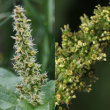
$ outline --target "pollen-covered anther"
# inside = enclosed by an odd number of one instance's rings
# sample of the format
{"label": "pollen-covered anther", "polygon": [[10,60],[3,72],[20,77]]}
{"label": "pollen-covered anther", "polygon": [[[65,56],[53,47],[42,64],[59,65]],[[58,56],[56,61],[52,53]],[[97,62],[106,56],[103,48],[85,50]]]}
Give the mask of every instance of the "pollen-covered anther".
{"label": "pollen-covered anther", "polygon": [[22,28],[21,27],[19,31],[22,33],[24,32],[24,29]]}
{"label": "pollen-covered anther", "polygon": [[28,67],[32,67],[33,65],[33,63],[28,63]]}
{"label": "pollen-covered anther", "polygon": [[19,56],[15,56],[14,59],[15,61],[18,60]]}
{"label": "pollen-covered anther", "polygon": [[47,78],[47,74],[42,74],[42,79],[46,79]]}
{"label": "pollen-covered anther", "polygon": [[21,18],[16,19],[20,22],[23,21]]}
{"label": "pollen-covered anther", "polygon": [[18,35],[17,37],[16,35],[15,40],[17,40],[18,42],[19,38]]}
{"label": "pollen-covered anther", "polygon": [[20,46],[17,50],[18,53],[20,53],[22,49]]}
{"label": "pollen-covered anther", "polygon": [[72,98],[76,98],[76,95],[73,95]]}
{"label": "pollen-covered anther", "polygon": [[27,32],[27,36],[30,36],[30,32]]}
{"label": "pollen-covered anther", "polygon": [[105,58],[102,60],[107,61],[107,59]]}
{"label": "pollen-covered anther", "polygon": [[96,60],[97,59],[97,55],[95,54],[94,53],[91,57],[92,60]]}
{"label": "pollen-covered anther", "polygon": [[60,100],[61,96],[62,95],[58,94],[56,96],[57,100]]}
{"label": "pollen-covered anther", "polygon": [[33,51],[31,51],[31,55],[34,56],[35,54],[35,52]]}
{"label": "pollen-covered anther", "polygon": [[79,46],[82,46],[83,44],[81,40],[79,40],[78,43]]}

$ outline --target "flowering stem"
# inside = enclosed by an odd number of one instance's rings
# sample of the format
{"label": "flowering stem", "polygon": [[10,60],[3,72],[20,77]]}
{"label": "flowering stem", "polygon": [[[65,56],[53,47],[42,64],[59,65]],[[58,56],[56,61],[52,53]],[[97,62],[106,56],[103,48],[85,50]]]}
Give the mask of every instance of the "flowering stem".
{"label": "flowering stem", "polygon": [[28,22],[32,21],[26,17],[24,13],[25,11],[22,7],[18,6],[15,6],[14,12],[12,18],[13,16],[14,22],[14,31],[16,31],[16,33],[14,37],[11,38],[15,39],[15,42],[14,47],[16,51],[15,52],[14,58],[13,58],[15,62],[13,65],[16,72],[20,75],[21,79],[21,83],[16,86],[18,91],[20,95],[20,99],[24,99],[28,101],[30,103],[35,106],[38,104],[42,104],[42,96],[41,98],[42,93],[41,90],[42,86],[46,83],[47,79],[47,75],[46,73],[42,74],[40,74],[41,72],[41,65],[37,63],[36,62],[36,55],[37,51],[32,47],[34,46],[32,37],[31,32],[32,30],[30,28],[30,23]]}
{"label": "flowering stem", "polygon": [[97,79],[97,77],[95,75],[91,65],[95,63],[97,62],[95,61],[106,61],[106,54],[104,50],[108,43],[110,39],[110,7],[105,7],[97,6],[97,9],[94,10],[94,16],[91,16],[90,20],[85,14],[84,17],[81,17],[81,21],[80,30],[77,32],[72,33],[69,27],[69,25],[65,25],[64,28],[63,30],[62,28],[62,43],[60,47],[58,44],[59,43],[56,43],[55,56],[55,78],[56,102],[56,106],[58,106],[62,104],[69,104],[72,99],[76,98],[76,92],[84,91],[89,92],[91,91],[92,83],[93,81],[94,83]]}

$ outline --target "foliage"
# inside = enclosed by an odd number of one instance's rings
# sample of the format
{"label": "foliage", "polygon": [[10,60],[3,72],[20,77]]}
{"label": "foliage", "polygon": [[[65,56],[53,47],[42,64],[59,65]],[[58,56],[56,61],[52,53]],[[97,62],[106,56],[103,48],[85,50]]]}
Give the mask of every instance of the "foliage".
{"label": "foliage", "polygon": [[8,71],[3,68],[0,68],[0,110],[14,110],[16,106],[17,102],[17,95],[15,93],[16,85],[19,81],[17,77],[12,73]]}
{"label": "foliage", "polygon": [[[48,106],[49,104],[49,109],[52,110],[56,109],[55,108],[55,82],[53,81],[51,81],[47,83],[47,85],[42,88],[42,90],[45,94],[43,97],[43,103],[47,103]],[[47,91],[48,91],[48,92],[47,93]]]}
{"label": "foliage", "polygon": [[13,74],[11,74],[13,73],[2,68],[0,68],[0,85],[6,88],[7,89],[9,89],[15,91],[16,89],[16,84],[20,81],[19,78],[18,78]]}
{"label": "foliage", "polygon": [[107,46],[108,42],[110,39],[110,7],[105,7],[97,6],[97,9],[94,10],[94,16],[91,16],[90,20],[85,14],[84,17],[81,17],[81,21],[80,30],[77,32],[72,33],[68,25],[63,27],[65,28],[63,29],[62,30],[63,34],[62,35],[62,44],[60,47],[57,42],[55,52],[56,53],[55,60],[55,81],[56,99],[56,105],[60,105],[65,103],[68,104],[70,103],[71,99],[76,98],[76,92],[84,91],[89,92],[91,91],[92,83],[93,81],[94,83],[97,79],[97,78],[94,73],[92,66],[97,61],[102,61],[102,60],[106,61],[106,57],[105,48]]}

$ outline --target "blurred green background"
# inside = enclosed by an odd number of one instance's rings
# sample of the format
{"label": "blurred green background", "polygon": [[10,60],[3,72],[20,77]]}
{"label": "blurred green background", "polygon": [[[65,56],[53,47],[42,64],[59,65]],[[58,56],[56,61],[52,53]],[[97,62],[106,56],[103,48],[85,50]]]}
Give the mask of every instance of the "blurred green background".
{"label": "blurred green background", "polygon": [[[92,92],[88,94],[89,93],[78,93],[76,99],[71,102],[73,103],[69,106],[66,106],[67,110],[110,110],[110,45],[107,49],[107,56],[108,54],[107,60],[109,61],[105,62],[99,62],[95,65],[94,66],[95,70],[94,70],[97,75],[99,78],[99,80],[94,84]],[[84,13],[88,15],[89,16],[93,15],[93,9],[94,9],[96,5],[100,4],[102,6],[106,6],[109,4],[109,0],[56,0],[55,9],[55,17],[56,23],[55,21],[56,35],[56,39],[54,39],[60,43],[61,43],[61,32],[60,27],[63,27],[64,24],[69,24],[72,30],[73,31],[77,31],[80,24],[80,15],[81,17]]]}
{"label": "blurred green background", "polygon": [[24,7],[26,11],[26,16],[33,21],[31,26],[33,31],[32,32],[33,38],[35,39],[34,42],[36,45],[35,47],[39,52],[36,57],[37,57],[37,63],[38,61],[41,65],[42,63],[42,72],[43,72],[47,71],[49,78],[50,79],[54,79],[54,28],[55,22],[54,9],[55,7],[54,0],[0,0],[0,66],[5,68],[10,69],[13,71],[12,67],[12,63],[11,58],[13,57],[14,51],[13,47],[14,41],[15,40],[12,40],[11,36],[14,36],[15,32],[13,32],[12,22],[13,22],[12,18],[11,17],[13,9],[15,5],[20,5]]}

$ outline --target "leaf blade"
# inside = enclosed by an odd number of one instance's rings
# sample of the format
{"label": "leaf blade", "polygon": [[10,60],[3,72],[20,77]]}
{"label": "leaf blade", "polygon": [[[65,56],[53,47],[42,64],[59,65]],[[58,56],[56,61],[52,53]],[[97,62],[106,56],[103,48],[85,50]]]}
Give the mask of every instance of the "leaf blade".
{"label": "leaf blade", "polygon": [[0,68],[0,85],[7,88],[8,89],[14,91],[16,90],[16,85],[19,81],[19,78],[16,76],[11,72],[3,68]]}

